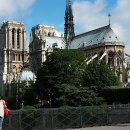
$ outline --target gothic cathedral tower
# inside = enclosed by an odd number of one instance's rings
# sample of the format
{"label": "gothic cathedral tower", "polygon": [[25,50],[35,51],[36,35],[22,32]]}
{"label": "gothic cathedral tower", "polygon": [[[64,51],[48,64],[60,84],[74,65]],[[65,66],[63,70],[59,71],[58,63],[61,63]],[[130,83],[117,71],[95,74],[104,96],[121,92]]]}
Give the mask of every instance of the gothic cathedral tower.
{"label": "gothic cathedral tower", "polygon": [[71,5],[70,0],[66,0],[66,6],[65,15],[64,19],[65,17],[64,31],[65,46],[66,50],[67,48],[68,50],[69,44],[75,35],[74,30],[73,15],[72,9]]}
{"label": "gothic cathedral tower", "polygon": [[[7,21],[2,24],[0,30],[0,93],[4,95],[4,93],[6,89],[10,91],[12,89],[9,86],[9,85],[19,72],[20,71],[22,67],[24,62],[22,61],[26,61],[27,52],[26,49],[26,31],[24,27],[24,24],[20,22],[12,21]],[[6,88],[7,87],[9,88]]]}

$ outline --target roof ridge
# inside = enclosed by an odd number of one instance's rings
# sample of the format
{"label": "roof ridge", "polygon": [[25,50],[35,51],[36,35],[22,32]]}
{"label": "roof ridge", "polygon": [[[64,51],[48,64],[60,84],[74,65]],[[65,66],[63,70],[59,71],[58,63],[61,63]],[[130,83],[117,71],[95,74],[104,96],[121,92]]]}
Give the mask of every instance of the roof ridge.
{"label": "roof ridge", "polygon": [[81,36],[92,33],[92,32],[96,32],[103,29],[108,28],[112,29],[111,28],[110,25],[106,25],[108,26],[104,26],[90,31],[83,33],[80,34],[75,36],[74,39]]}
{"label": "roof ridge", "polygon": [[70,47],[71,45],[73,49],[74,45],[76,47],[77,45],[77,48],[82,46],[82,45],[86,47],[87,46],[95,45],[97,44],[104,43],[108,43],[112,44],[119,43],[120,45],[124,45],[124,44],[114,31],[109,24],[108,26],[106,26],[90,31],[76,36],[72,39]]}

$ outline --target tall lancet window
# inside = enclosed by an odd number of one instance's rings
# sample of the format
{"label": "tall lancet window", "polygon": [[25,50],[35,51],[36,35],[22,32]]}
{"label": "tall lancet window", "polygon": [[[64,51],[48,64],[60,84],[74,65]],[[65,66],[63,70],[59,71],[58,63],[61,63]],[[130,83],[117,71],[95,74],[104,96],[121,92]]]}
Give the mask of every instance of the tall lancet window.
{"label": "tall lancet window", "polygon": [[109,51],[108,56],[108,65],[109,67],[113,67],[114,65],[114,52],[113,51]]}
{"label": "tall lancet window", "polygon": [[18,29],[17,32],[17,47],[19,50],[20,46],[20,29]]}
{"label": "tall lancet window", "polygon": [[15,33],[15,29],[13,27],[12,32],[12,48],[15,48],[15,42],[14,44],[15,40],[15,36],[14,38]]}
{"label": "tall lancet window", "polygon": [[118,51],[117,54],[117,66],[121,67],[123,59],[123,55],[121,51]]}

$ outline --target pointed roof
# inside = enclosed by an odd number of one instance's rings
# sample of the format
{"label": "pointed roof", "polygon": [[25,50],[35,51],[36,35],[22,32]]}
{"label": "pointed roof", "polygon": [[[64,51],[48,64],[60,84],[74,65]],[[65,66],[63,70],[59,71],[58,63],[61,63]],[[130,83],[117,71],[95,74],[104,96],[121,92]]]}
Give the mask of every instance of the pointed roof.
{"label": "pointed roof", "polygon": [[73,16],[73,12],[71,7],[71,3],[70,0],[66,0],[66,8],[65,15],[64,19],[65,17],[64,31],[64,36],[65,48],[68,49],[68,47],[70,43],[70,42],[73,38],[75,36],[74,29]]}
{"label": "pointed roof", "polygon": [[76,36],[75,36],[71,42],[70,46],[69,47],[73,49],[85,47],[96,45],[103,44],[110,44],[112,45],[117,44],[125,46],[124,45],[124,44],[119,37],[115,34],[110,25],[106,26],[90,31]]}
{"label": "pointed roof", "polygon": [[69,9],[70,5],[71,5],[70,0],[66,0],[66,8]]}
{"label": "pointed roof", "polygon": [[66,0],[66,11],[70,11],[69,10],[71,6],[70,0]]}
{"label": "pointed roof", "polygon": [[67,14],[73,15],[72,11],[71,4],[70,0],[66,0],[66,9],[65,13],[69,13]]}

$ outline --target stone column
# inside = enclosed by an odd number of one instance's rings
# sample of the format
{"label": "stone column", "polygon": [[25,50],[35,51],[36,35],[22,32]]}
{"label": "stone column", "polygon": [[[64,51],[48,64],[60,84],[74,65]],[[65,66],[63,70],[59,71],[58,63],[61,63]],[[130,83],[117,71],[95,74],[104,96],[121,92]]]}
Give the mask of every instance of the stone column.
{"label": "stone column", "polygon": [[4,63],[5,61],[4,66],[4,74],[7,74],[7,61],[8,63],[7,58],[7,51],[4,51]]}
{"label": "stone column", "polygon": [[114,66],[117,67],[117,54],[115,54],[114,59]]}
{"label": "stone column", "polygon": [[18,53],[16,53],[16,58],[15,56],[17,62],[18,60]]}
{"label": "stone column", "polygon": [[7,66],[7,73],[10,73],[11,71],[11,55],[12,41],[12,34],[11,36],[12,32],[12,30],[9,26],[8,31],[8,35],[7,39],[8,43],[7,41],[7,49],[8,47],[9,51],[8,50],[6,54]]}
{"label": "stone column", "polygon": [[8,32],[7,28],[5,30],[6,34],[5,45],[6,50],[7,49],[8,37]]}
{"label": "stone column", "polygon": [[19,36],[20,48],[21,50],[22,48],[22,43],[23,45],[22,40],[22,30],[20,28]]}
{"label": "stone column", "polygon": [[8,38],[9,42],[9,48],[12,49],[12,29],[10,27],[9,32],[9,40]]}
{"label": "stone column", "polygon": [[123,82],[123,76],[124,75],[120,74],[120,78],[119,76],[121,82]]}
{"label": "stone column", "polygon": [[8,28],[7,33],[7,49],[10,49],[10,28]]}
{"label": "stone column", "polygon": [[127,72],[127,82],[130,82],[130,69],[128,67]]}
{"label": "stone column", "polygon": [[45,62],[45,51],[42,51],[42,63]]}
{"label": "stone column", "polygon": [[24,50],[24,62],[26,59],[26,54],[25,56],[26,46],[26,31],[27,30],[23,29],[23,45],[22,49]]}
{"label": "stone column", "polygon": [[114,48],[114,67],[117,67],[117,57],[116,46]]}
{"label": "stone column", "polygon": [[14,44],[16,50],[17,48],[17,29],[15,27],[14,39]]}
{"label": "stone column", "polygon": [[114,67],[113,65],[114,71],[116,76],[118,76],[118,69],[117,62],[117,58],[116,45],[114,48],[114,53],[113,51],[114,55]]}

